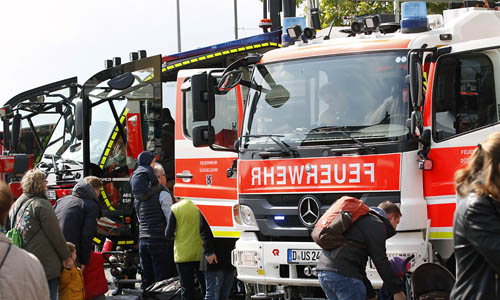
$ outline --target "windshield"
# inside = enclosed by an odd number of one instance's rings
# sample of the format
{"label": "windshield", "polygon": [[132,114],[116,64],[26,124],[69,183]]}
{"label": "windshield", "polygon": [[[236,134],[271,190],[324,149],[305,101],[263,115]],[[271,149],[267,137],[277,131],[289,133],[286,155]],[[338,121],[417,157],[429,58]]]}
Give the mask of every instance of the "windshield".
{"label": "windshield", "polygon": [[275,144],[268,135],[277,136],[288,145],[297,146],[310,144],[350,143],[365,141],[395,140],[407,134],[406,120],[409,116],[409,108],[405,80],[407,51],[389,51],[375,53],[335,56],[282,62],[256,66],[254,71],[253,82],[257,88],[250,91],[243,129],[243,145],[247,147],[258,144]]}

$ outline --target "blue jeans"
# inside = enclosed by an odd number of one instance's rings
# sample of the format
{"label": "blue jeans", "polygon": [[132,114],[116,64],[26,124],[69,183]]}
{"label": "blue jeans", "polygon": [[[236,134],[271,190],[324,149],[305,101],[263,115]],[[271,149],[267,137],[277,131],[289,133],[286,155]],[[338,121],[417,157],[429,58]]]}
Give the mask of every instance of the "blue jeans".
{"label": "blue jeans", "polygon": [[231,292],[234,280],[234,270],[219,270],[217,271],[206,271],[205,273],[206,289],[205,300],[227,300]]}
{"label": "blue jeans", "polygon": [[141,267],[143,271],[142,275],[143,285],[143,289],[154,283],[171,277],[176,276],[176,270],[173,258],[173,251],[172,247],[169,247],[166,242],[147,239],[139,239],[139,251]]}
{"label": "blue jeans", "polygon": [[319,271],[318,275],[321,287],[327,296],[328,300],[366,300],[366,289],[362,281],[358,279],[341,275],[337,273],[325,271]]}
{"label": "blue jeans", "polygon": [[53,300],[57,300],[58,298],[58,292],[59,278],[60,277],[49,280],[48,279],[48,284],[50,295],[50,299]]}

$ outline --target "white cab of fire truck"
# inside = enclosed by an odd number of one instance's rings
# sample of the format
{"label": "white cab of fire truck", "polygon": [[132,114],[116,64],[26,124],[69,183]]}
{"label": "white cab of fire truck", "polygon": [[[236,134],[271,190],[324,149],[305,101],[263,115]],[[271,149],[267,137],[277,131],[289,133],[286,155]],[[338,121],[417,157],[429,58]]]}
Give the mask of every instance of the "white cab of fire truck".
{"label": "white cab of fire truck", "polygon": [[[453,253],[452,226],[456,200],[453,182],[453,173],[464,164],[473,147],[493,131],[498,130],[500,100],[494,90],[500,83],[500,12],[490,8],[459,8],[444,11],[443,16],[431,16],[431,24],[417,1],[403,9],[401,23],[387,22],[387,16],[366,16],[357,20],[346,38],[310,39],[297,28],[288,32],[297,38],[293,45],[264,53],[254,68],[251,81],[239,83],[250,87],[239,139],[236,144],[239,159],[237,164],[238,204],[234,210],[234,220],[242,231],[232,258],[240,280],[252,284],[264,294],[272,290],[265,286],[286,287],[284,297],[315,296],[311,289],[319,286],[315,265],[322,250],[310,238],[311,231],[318,219],[334,201],[344,195],[356,196],[372,207],[387,200],[398,204],[403,214],[395,236],[387,241],[388,257],[414,255],[412,267],[442,257],[447,260]],[[213,143],[213,131],[210,125],[198,129],[198,142]],[[227,68],[222,81],[231,87],[230,81],[238,82],[242,77],[237,71]],[[367,275],[376,287],[382,283],[371,260],[367,266]],[[193,96],[211,103],[204,90]],[[208,75],[204,85],[213,80]]]}

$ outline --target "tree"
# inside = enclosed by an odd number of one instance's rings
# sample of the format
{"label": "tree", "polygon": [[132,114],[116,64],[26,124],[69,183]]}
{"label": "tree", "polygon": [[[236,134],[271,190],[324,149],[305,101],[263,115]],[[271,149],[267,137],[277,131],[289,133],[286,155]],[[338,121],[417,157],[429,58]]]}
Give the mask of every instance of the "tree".
{"label": "tree", "polygon": [[[350,25],[352,19],[357,16],[367,14],[387,13],[394,14],[394,8],[393,1],[368,1],[346,0],[320,0],[320,19],[322,24],[322,28],[328,27],[333,23],[334,26]],[[448,5],[447,3],[427,3],[428,14],[440,14]],[[298,0],[297,4],[301,3],[305,0]]]}

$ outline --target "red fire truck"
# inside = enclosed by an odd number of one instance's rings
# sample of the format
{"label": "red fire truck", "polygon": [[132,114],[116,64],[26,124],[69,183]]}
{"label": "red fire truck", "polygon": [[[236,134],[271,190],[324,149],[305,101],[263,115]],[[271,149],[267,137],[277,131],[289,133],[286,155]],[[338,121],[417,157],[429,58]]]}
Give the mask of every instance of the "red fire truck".
{"label": "red fire truck", "polygon": [[[82,163],[84,176],[93,175],[102,178],[105,183],[101,192],[103,216],[98,223],[99,235],[93,240],[98,244],[102,242],[104,237],[110,238],[119,245],[134,245],[137,237],[133,199],[128,181],[135,166],[138,154],[146,149],[161,155],[158,161],[164,165],[168,180],[177,180],[175,191],[176,196],[198,198],[202,194],[207,195],[205,187],[194,189],[184,186],[194,182],[185,171],[194,162],[192,154],[176,145],[182,140],[194,150],[191,140],[185,136],[184,126],[192,126],[192,120],[182,115],[184,108],[176,106],[174,98],[182,97],[182,93],[176,95],[177,84],[188,90],[189,83],[177,78],[179,70],[198,68],[223,68],[250,53],[262,53],[271,49],[280,47],[281,31],[276,31],[172,55],[146,57],[145,52],[132,53],[130,62],[121,64],[118,59],[108,63],[107,68],[97,73],[85,82],[82,88],[82,101],[76,103],[75,135],[79,140],[74,142],[61,156]],[[213,176],[224,178],[224,185],[215,179],[212,187],[218,186],[222,189],[209,201],[196,202],[214,229],[216,236],[235,237],[235,231],[232,220],[232,207],[237,203],[235,179],[227,179],[225,169]],[[237,136],[238,121],[237,116],[236,93],[235,91],[227,108],[229,116],[218,133],[218,140],[227,145],[232,145]],[[214,215],[212,204],[221,199],[229,204],[226,209],[230,214],[225,217]],[[202,157],[207,157],[207,168],[211,168],[211,157],[218,161],[220,154],[231,164],[235,156],[228,160],[227,152],[204,151]]]}
{"label": "red fire truck", "polygon": [[[415,255],[413,266],[436,259],[435,252],[446,260],[453,256],[452,224],[456,203],[453,173],[465,164],[474,147],[490,133],[498,130],[500,99],[496,91],[500,85],[500,13],[491,2],[484,6],[484,1],[465,1],[465,6],[452,4],[442,15],[427,16],[421,2],[404,2],[400,22],[387,15],[364,16],[355,19],[351,27],[342,29],[346,37],[333,38],[328,31],[320,38],[314,38],[314,31],[296,26],[287,29],[288,36],[294,41],[293,45],[243,59],[224,69],[178,75],[190,79],[189,89],[178,88],[178,106],[187,109],[197,123],[191,130],[192,142],[200,149],[182,153],[191,159],[193,171],[183,173],[203,195],[221,195],[228,189],[218,187],[217,182],[225,183],[221,173],[237,152],[238,160],[226,174],[237,178],[238,205],[232,207],[233,220],[241,231],[233,256],[239,279],[255,286],[259,296],[270,296],[269,291],[285,294],[285,298],[314,297],[318,286],[315,265],[321,250],[311,241],[310,234],[319,217],[335,201],[345,194],[357,197],[372,207],[386,200],[399,204],[403,215],[397,234],[387,242],[388,257]],[[239,84],[250,89],[245,105],[240,137],[232,148],[217,137],[218,122],[226,117],[218,113],[226,109],[221,98]],[[227,149],[227,162],[204,158],[202,154],[221,149]],[[368,277],[378,286],[381,282],[372,264],[367,264]],[[214,202],[214,217],[224,212]],[[190,133],[183,127],[178,129],[177,135]],[[186,97],[191,97],[191,107],[187,105]],[[248,66],[254,69],[249,76]],[[454,265],[452,257],[447,263]]]}
{"label": "red fire truck", "polygon": [[59,81],[29,90],[19,94],[7,101],[0,111],[1,118],[3,122],[3,150],[0,156],[0,178],[9,183],[13,192],[16,197],[22,193],[20,186],[20,180],[25,171],[36,166],[46,172],[48,181],[49,193],[51,200],[55,200],[56,194],[62,196],[71,190],[66,187],[71,187],[81,175],[82,171],[81,166],[73,161],[61,161],[60,153],[64,151],[75,141],[73,111],[74,113],[74,101],[78,96],[77,77]]}

